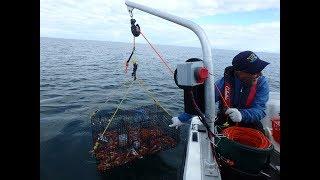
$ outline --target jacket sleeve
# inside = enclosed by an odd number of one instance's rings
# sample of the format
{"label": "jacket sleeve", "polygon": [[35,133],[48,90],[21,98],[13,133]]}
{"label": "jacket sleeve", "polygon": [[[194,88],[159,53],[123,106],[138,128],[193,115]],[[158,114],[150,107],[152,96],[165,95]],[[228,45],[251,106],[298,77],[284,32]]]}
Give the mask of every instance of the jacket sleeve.
{"label": "jacket sleeve", "polygon": [[255,98],[250,108],[246,109],[239,109],[240,113],[241,111],[242,118],[242,122],[249,123],[256,122],[254,121],[259,121],[265,117],[266,115],[265,111],[266,109],[266,104],[269,98],[269,88],[268,83],[265,77],[261,75],[260,79],[260,83],[258,83],[256,94]]}
{"label": "jacket sleeve", "polygon": [[[223,93],[224,79],[225,78],[221,78],[221,79],[215,82],[215,88],[214,86],[215,92],[215,102],[218,102],[220,99],[220,92]],[[217,86],[219,88],[219,92],[217,88]]]}
{"label": "jacket sleeve", "polygon": [[187,113],[183,112],[184,113],[180,113],[178,116],[178,118],[181,122],[189,124],[191,123],[191,119],[193,116]]}

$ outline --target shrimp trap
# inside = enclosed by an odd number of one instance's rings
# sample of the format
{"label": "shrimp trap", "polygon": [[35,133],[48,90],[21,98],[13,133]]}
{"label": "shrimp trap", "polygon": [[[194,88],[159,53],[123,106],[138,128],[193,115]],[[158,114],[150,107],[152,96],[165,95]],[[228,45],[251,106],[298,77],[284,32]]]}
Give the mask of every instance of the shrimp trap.
{"label": "shrimp trap", "polygon": [[172,117],[157,105],[149,105],[129,110],[118,110],[115,117],[113,112],[103,110],[97,111],[91,118],[91,120],[93,143],[97,145],[93,151],[94,156],[97,160],[98,166],[97,165],[99,171],[105,171],[152,154],[172,148],[174,148],[180,140],[179,131],[175,128],[171,128],[168,126],[171,122]]}

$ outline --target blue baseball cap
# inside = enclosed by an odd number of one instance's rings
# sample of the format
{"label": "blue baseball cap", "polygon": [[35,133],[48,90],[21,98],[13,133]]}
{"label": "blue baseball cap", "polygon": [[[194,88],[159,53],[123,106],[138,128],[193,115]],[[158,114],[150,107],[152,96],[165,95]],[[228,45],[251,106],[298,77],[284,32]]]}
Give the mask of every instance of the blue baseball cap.
{"label": "blue baseball cap", "polygon": [[252,74],[258,73],[262,71],[269,63],[260,59],[256,54],[251,51],[243,51],[236,55],[233,59],[232,64],[235,70],[240,71],[246,72]]}

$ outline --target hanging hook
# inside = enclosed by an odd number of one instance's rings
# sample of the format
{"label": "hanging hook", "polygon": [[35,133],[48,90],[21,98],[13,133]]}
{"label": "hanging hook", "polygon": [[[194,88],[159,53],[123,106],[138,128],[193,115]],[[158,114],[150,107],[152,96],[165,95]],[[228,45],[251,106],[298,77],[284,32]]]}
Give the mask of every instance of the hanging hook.
{"label": "hanging hook", "polygon": [[131,22],[131,28],[132,34],[136,37],[138,37],[140,34],[140,27],[137,23],[135,26],[136,21],[137,20],[133,19],[133,14],[132,12],[134,8],[130,7],[127,7],[128,11],[130,15],[131,19],[130,24]]}
{"label": "hanging hook", "polygon": [[133,16],[133,13],[132,12],[134,8],[130,7],[127,7],[129,14],[132,20]]}

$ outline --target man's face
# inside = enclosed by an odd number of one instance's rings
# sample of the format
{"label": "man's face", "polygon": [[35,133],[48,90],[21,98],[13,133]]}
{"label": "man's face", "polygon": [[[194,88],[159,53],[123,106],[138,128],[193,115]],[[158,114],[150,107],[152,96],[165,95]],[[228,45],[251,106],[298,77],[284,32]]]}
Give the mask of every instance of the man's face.
{"label": "man's face", "polygon": [[260,72],[255,74],[251,74],[246,72],[240,71],[235,71],[235,72],[237,76],[240,80],[241,81],[250,86],[254,83],[261,74]]}

